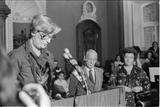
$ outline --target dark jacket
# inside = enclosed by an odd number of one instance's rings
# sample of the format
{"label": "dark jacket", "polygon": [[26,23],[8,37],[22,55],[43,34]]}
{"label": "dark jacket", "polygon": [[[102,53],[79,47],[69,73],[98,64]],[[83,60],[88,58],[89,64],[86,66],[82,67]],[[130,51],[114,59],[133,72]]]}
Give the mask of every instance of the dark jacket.
{"label": "dark jacket", "polygon": [[148,50],[155,52],[157,55],[155,56],[159,55],[159,48],[158,46],[157,50],[154,50],[153,46],[152,48],[151,46]]}
{"label": "dark jacket", "polygon": [[[9,53],[9,55],[13,61],[16,67],[17,71],[17,78],[22,86],[29,83],[39,83],[46,87],[47,83],[47,82],[50,78],[50,72],[52,72],[54,67],[53,62],[53,56],[47,49],[43,49],[41,53],[42,53],[39,57],[35,55],[31,47],[29,39],[27,42],[20,47],[16,49],[15,49]],[[47,80],[43,83],[41,82],[46,79]],[[42,78],[44,77],[45,79]]]}
{"label": "dark jacket", "polygon": [[[86,71],[85,66],[83,66],[81,67],[85,75],[87,84],[88,87],[91,92],[92,93],[98,91],[100,91],[102,89],[103,75],[103,69],[95,67],[94,66],[95,76],[95,83],[91,82],[88,76],[87,75]],[[69,92],[70,96],[80,95],[84,95],[86,94],[86,90],[82,87],[82,85],[76,77],[72,74],[71,74],[69,86]]]}

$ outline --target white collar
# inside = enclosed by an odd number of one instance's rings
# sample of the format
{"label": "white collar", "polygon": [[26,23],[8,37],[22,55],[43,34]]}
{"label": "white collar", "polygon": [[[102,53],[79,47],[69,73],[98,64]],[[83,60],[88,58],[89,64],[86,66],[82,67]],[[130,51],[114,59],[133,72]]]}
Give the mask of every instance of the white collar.
{"label": "white collar", "polygon": [[94,68],[91,69],[86,66],[85,67],[86,71],[89,72],[90,70],[94,71]]}
{"label": "white collar", "polygon": [[89,71],[92,70],[92,74],[95,75],[95,74],[94,70],[95,72],[94,68],[90,69],[89,68],[85,66],[85,70],[88,76],[89,76]]}

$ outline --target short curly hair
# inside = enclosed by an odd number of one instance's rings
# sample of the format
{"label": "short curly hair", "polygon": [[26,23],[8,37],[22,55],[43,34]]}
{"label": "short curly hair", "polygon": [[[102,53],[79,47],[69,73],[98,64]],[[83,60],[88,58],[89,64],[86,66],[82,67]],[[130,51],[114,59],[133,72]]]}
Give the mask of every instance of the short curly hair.
{"label": "short curly hair", "polygon": [[124,57],[126,53],[133,53],[134,57],[134,60],[138,59],[137,58],[137,51],[132,47],[128,47],[124,49],[122,55],[124,61]]}
{"label": "short curly hair", "polygon": [[53,20],[46,15],[40,14],[39,15],[35,15],[32,20],[31,24],[30,28],[31,26],[30,31],[30,37],[29,38],[33,37],[32,36],[31,33],[35,33],[39,31],[41,31],[45,33],[50,33],[54,35],[61,31],[61,28],[54,22],[53,21]]}

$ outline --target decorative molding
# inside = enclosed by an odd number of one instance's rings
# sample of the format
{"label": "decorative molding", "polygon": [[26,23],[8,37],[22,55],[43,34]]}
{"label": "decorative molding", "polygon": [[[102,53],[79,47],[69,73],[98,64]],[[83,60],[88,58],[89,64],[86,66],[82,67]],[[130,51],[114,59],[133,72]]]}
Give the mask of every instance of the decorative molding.
{"label": "decorative molding", "polygon": [[30,23],[33,17],[34,16],[38,14],[46,14],[46,0],[35,0],[23,1],[15,0],[15,2],[12,7],[14,8],[12,8],[13,10],[13,21],[19,23]]}
{"label": "decorative molding", "polygon": [[80,22],[84,20],[88,19],[92,20],[96,22],[96,16],[97,18],[96,13],[96,7],[93,1],[88,0],[83,3],[82,14],[80,21]]}
{"label": "decorative molding", "polygon": [[0,5],[0,27],[1,25],[0,32],[0,42],[1,48],[2,46],[5,50],[6,48],[6,33],[5,28],[6,30],[5,25],[6,19],[8,16],[9,13],[10,15],[10,10],[7,5],[6,6],[5,0],[1,0]]}

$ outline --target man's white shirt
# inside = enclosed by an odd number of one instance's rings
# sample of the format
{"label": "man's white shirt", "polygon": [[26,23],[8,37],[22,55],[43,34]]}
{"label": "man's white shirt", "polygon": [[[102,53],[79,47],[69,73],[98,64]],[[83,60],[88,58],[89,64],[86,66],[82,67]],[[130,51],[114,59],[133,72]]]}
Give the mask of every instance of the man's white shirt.
{"label": "man's white shirt", "polygon": [[94,68],[90,69],[87,67],[85,67],[86,72],[88,77],[89,77],[89,71],[92,70],[91,72],[93,77],[94,83],[95,81],[95,73]]}

